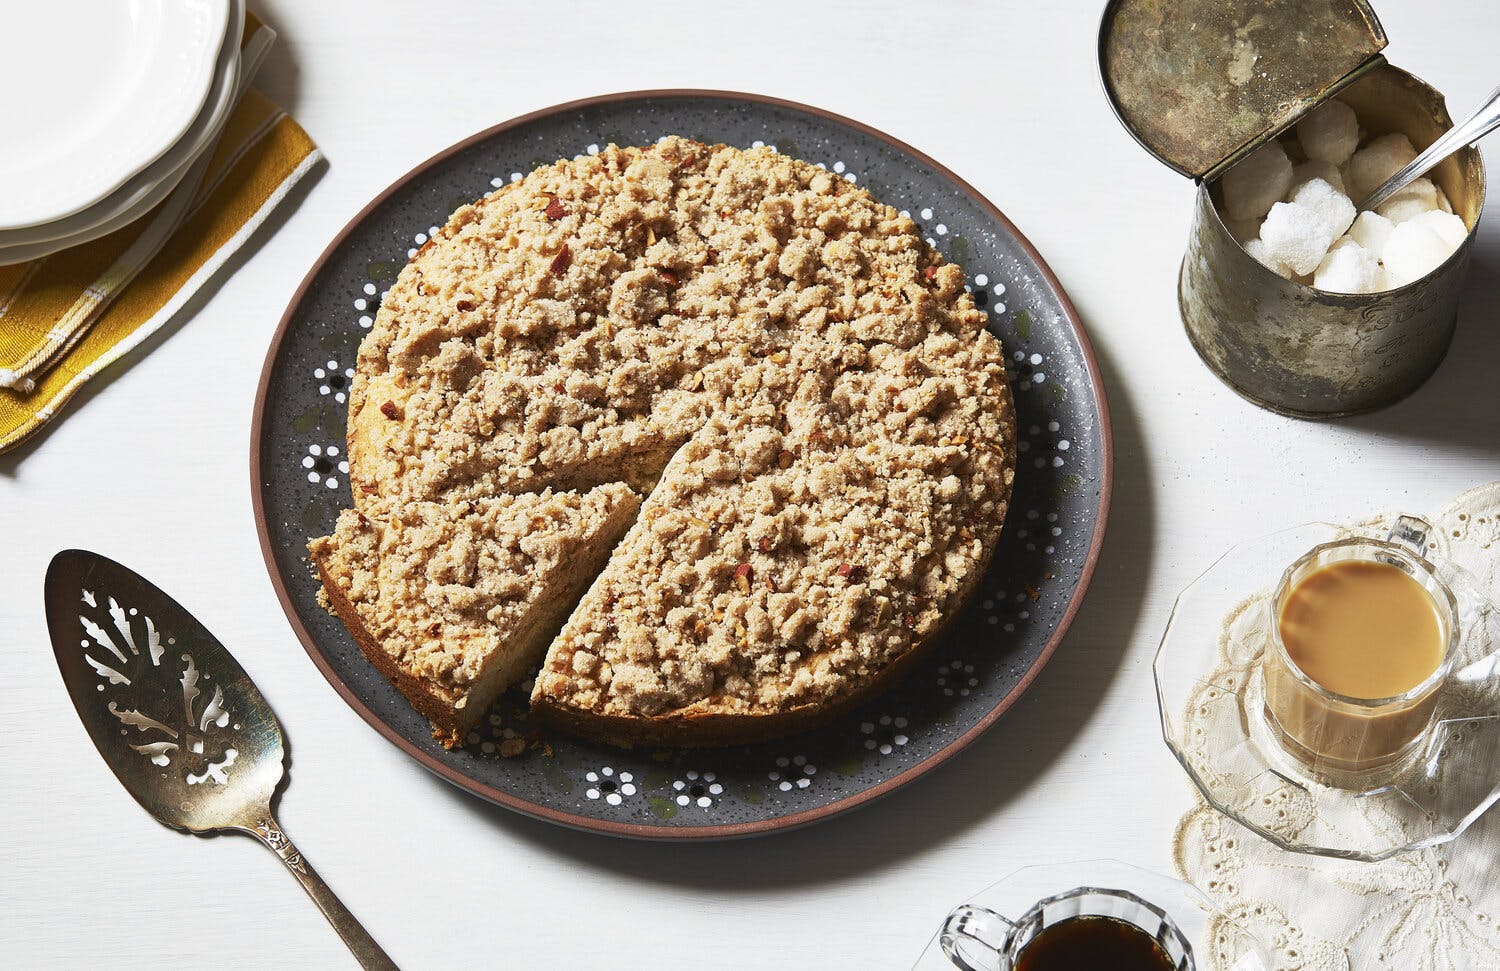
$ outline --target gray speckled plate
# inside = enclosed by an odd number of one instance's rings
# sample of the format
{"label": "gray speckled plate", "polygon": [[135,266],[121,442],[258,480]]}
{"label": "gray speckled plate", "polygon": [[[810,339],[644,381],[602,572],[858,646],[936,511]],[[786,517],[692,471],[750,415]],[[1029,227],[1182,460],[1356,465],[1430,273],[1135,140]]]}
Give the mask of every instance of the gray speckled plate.
{"label": "gray speckled plate", "polygon": [[[738,836],[805,824],[863,804],[919,776],[973,740],[1019,697],[1060,642],[1087,585],[1103,538],[1111,485],[1110,426],[1099,373],[1074,309],[1040,256],[995,207],[937,162],[866,126],[807,106],[727,92],[659,91],[606,96],[547,109],[493,128],[444,151],[402,178],[353,219],[325,251],[292,300],[269,349],[258,394],[251,447],[252,493],[266,562],[288,617],[317,666],[349,704],[386,737],[440,776],[480,796],[542,819],[618,835],[673,839]],[[628,751],[549,736],[550,748],[507,759],[496,754],[502,741],[526,730],[524,697],[506,696],[463,749],[448,752],[431,739],[428,725],[368,663],[341,624],[320,608],[304,547],[309,537],[329,533],[339,510],[350,505],[345,455],[346,396],[358,346],[382,298],[406,260],[456,208],[544,163],[617,144],[646,144],[669,132],[739,146],[768,145],[839,172],[914,218],[936,247],[964,269],[976,298],[1009,352],[1022,441],[1010,516],[992,566],[969,612],[902,685],[823,730],[760,745],[692,752]]]}

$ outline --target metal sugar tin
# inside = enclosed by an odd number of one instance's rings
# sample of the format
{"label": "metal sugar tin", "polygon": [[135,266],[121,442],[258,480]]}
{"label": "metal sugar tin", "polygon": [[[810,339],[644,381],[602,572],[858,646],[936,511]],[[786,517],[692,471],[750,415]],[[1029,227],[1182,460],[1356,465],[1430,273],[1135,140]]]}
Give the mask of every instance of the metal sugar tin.
{"label": "metal sugar tin", "polygon": [[1099,42],[1100,68],[1107,94],[1122,123],[1153,156],[1199,182],[1194,218],[1179,278],[1179,307],[1190,341],[1211,370],[1240,394],[1262,407],[1301,418],[1330,418],[1378,409],[1412,393],[1438,367],[1451,341],[1458,297],[1485,194],[1484,168],[1477,149],[1464,149],[1430,172],[1470,231],[1464,243],[1446,262],[1425,277],[1398,289],[1369,294],[1331,293],[1283,278],[1248,255],[1226,227],[1218,209],[1218,176],[1334,94],[1352,106],[1370,132],[1401,131],[1421,150],[1452,124],[1441,94],[1422,81],[1384,62],[1385,35],[1370,7],[1361,0],[1113,0],[1104,13]]}

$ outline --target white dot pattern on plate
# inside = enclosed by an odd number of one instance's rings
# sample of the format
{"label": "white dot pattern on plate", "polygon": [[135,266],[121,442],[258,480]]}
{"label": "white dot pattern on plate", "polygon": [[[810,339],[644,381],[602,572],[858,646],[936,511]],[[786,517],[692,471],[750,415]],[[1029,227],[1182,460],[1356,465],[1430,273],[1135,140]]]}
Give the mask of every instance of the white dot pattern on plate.
{"label": "white dot pattern on plate", "polygon": [[301,466],[305,473],[307,481],[316,485],[321,485],[330,490],[338,488],[340,481],[337,474],[347,474],[349,470],[347,459],[341,455],[341,446],[334,444],[322,444],[314,443],[308,445],[301,459]]}
{"label": "white dot pattern on plate", "polygon": [[877,752],[883,756],[889,756],[906,746],[910,740],[905,731],[910,723],[905,716],[882,715],[875,721],[862,722],[859,727],[865,749]]}
{"label": "white dot pattern on plate", "polygon": [[976,674],[976,665],[957,660],[938,667],[937,684],[945,697],[952,697],[956,694],[960,697],[967,697],[980,682]]}
{"label": "white dot pattern on plate", "polygon": [[806,756],[800,754],[793,756],[782,756],[775,759],[776,768],[768,773],[767,778],[782,792],[789,792],[798,789],[806,789],[810,787],[818,768],[809,761]]}
{"label": "white dot pattern on plate", "polygon": [[699,772],[695,770],[688,770],[682,776],[671,783],[672,799],[675,804],[681,807],[695,806],[700,809],[707,810],[713,807],[724,792],[724,786],[717,781],[717,775],[713,772]]}
{"label": "white dot pattern on plate", "polygon": [[623,770],[617,773],[613,767],[607,766],[585,773],[584,780],[589,785],[584,794],[588,800],[603,800],[607,805],[618,806],[638,792],[633,773]]}
{"label": "white dot pattern on plate", "polygon": [[332,397],[335,402],[342,404],[346,402],[348,388],[355,375],[355,369],[351,366],[341,366],[337,360],[329,360],[323,365],[314,369],[313,374],[320,396]]}

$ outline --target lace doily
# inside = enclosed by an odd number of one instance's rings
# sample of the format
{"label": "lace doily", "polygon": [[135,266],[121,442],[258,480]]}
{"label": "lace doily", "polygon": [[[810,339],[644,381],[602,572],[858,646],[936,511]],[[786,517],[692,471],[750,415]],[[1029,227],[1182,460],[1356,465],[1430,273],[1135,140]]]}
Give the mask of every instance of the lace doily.
{"label": "lace doily", "polygon": [[[1500,811],[1490,811],[1455,841],[1436,848],[1402,854],[1381,863],[1354,862],[1283,851],[1208,806],[1194,788],[1195,805],[1181,819],[1173,848],[1178,873],[1205,891],[1230,918],[1241,922],[1274,948],[1278,971],[1341,971],[1345,968],[1417,971],[1500,968]],[[1493,601],[1500,590],[1500,481],[1474,489],[1453,501],[1433,522],[1437,552],[1468,570]],[[1207,681],[1242,684],[1254,660],[1234,645],[1248,642],[1246,625],[1263,624],[1264,612],[1248,610],[1253,598],[1224,619],[1220,666]],[[1310,825],[1316,805],[1289,795],[1279,812],[1289,830]],[[1397,517],[1391,515],[1348,526],[1349,534],[1381,532]],[[1368,813],[1364,823],[1377,828],[1387,822]]]}

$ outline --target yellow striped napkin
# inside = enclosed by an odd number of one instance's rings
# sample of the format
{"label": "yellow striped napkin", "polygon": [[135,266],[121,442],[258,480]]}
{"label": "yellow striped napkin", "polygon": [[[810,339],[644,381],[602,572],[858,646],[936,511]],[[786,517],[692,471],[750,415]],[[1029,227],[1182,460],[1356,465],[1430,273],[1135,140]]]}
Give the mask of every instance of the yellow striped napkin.
{"label": "yellow striped napkin", "polygon": [[[164,325],[246,240],[291,189],[323,156],[295,120],[254,89],[247,89],[228,119],[176,228],[157,251],[132,266],[132,246],[173,201],[171,196],[149,214],[103,238],[30,262],[0,267],[0,379],[0,447],[0,453],[13,448],[44,427],[87,381]],[[275,34],[251,14],[247,14],[241,50],[262,53]]]}

